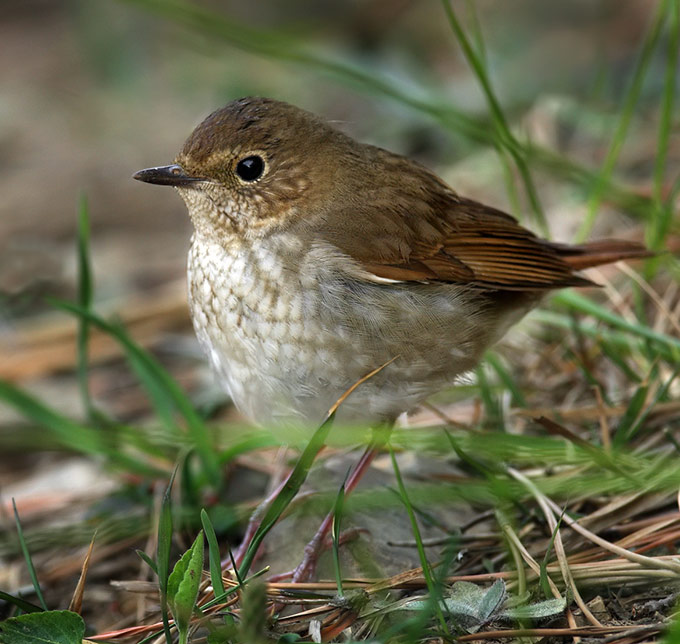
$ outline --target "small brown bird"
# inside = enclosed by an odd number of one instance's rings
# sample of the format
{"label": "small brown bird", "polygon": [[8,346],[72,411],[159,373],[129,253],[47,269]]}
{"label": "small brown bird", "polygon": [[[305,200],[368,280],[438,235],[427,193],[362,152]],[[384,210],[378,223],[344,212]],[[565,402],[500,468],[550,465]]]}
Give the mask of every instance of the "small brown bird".
{"label": "small brown bird", "polygon": [[[353,140],[314,115],[288,104],[261,97],[235,100],[206,118],[193,132],[173,165],[140,170],[133,178],[150,183],[175,186],[186,203],[195,228],[188,260],[189,303],[195,330],[216,371],[238,408],[252,421],[267,426],[317,426],[330,408],[355,382],[382,365],[388,365],[356,389],[342,404],[336,420],[386,425],[475,366],[484,351],[552,289],[593,284],[575,272],[579,269],[648,254],[640,244],[608,240],[573,247],[540,239],[507,214],[461,196],[421,164],[385,150]],[[292,575],[295,582],[309,576],[334,515],[329,514],[305,550],[304,559]],[[348,495],[372,460],[381,441],[377,436],[346,481],[345,491]],[[252,519],[236,560],[239,564],[258,523]]]}
{"label": "small brown bird", "polygon": [[461,196],[425,167],[400,155],[353,140],[314,115],[289,104],[265,98],[246,98],[234,101],[210,115],[195,129],[172,165],[141,170],[133,177],[144,182],[174,186],[186,203],[195,228],[188,260],[189,302],[195,330],[220,379],[243,414],[260,425],[317,425],[330,407],[360,377],[393,359],[387,367],[352,393],[339,410],[340,420],[363,422],[392,421],[475,366],[484,351],[552,289],[593,284],[575,271],[583,268],[648,254],[638,243],[607,241],[571,246],[540,239],[503,212]]}

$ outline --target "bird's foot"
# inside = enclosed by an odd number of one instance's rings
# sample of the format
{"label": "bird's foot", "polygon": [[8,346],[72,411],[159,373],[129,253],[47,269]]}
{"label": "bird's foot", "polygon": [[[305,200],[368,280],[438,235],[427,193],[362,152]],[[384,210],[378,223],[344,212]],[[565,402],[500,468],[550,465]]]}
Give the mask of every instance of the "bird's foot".
{"label": "bird's foot", "polygon": [[[313,538],[305,547],[302,560],[298,566],[293,570],[271,576],[269,582],[278,582],[289,580],[293,583],[302,583],[310,580],[315,572],[319,557],[322,552],[332,547],[332,541],[328,535],[322,532],[323,524]],[[366,531],[360,528],[353,528],[342,532],[339,536],[339,545],[342,545],[357,538],[360,533]]]}

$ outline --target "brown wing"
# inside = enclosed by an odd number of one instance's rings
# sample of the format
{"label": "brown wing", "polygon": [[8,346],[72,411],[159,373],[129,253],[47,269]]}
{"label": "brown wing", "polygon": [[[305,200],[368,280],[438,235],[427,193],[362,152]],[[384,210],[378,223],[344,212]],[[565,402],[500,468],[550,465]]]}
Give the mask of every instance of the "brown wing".
{"label": "brown wing", "polygon": [[639,243],[616,240],[605,240],[574,246],[550,242],[537,237],[506,214],[474,201],[460,198],[452,210],[447,212],[446,221],[449,225],[440,242],[434,245],[416,242],[405,261],[390,263],[363,262],[364,267],[378,277],[397,280],[413,280],[459,282],[499,290],[550,289],[563,287],[593,285],[593,282],[579,275],[575,271],[628,258],[648,257],[650,253]]}
{"label": "brown wing", "polygon": [[440,281],[464,283],[486,288],[507,290],[546,289],[570,286],[588,285],[593,283],[574,273],[574,269],[561,248],[537,237],[506,214],[470,200],[459,198],[444,215],[445,226],[440,240],[435,244],[416,241],[407,257],[393,262],[362,262],[366,270],[381,278],[400,280]]}
{"label": "brown wing", "polygon": [[495,290],[542,290],[571,286],[593,285],[590,281],[576,273],[579,269],[622,259],[649,255],[642,245],[630,242],[605,241],[577,246],[558,244],[539,238],[506,213],[459,196],[437,177],[419,164],[377,148],[364,146],[364,173],[348,175],[347,186],[357,175],[362,179],[347,190],[335,203],[352,203],[352,207],[322,218],[323,237],[351,256],[369,273],[385,280],[460,283]]}

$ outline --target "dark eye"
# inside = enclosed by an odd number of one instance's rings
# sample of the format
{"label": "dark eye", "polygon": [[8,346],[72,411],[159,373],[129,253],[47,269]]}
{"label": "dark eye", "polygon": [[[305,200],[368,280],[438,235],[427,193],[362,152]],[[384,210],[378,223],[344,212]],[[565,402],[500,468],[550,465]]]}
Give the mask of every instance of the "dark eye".
{"label": "dark eye", "polygon": [[260,178],[264,172],[265,164],[263,159],[258,156],[249,156],[239,161],[236,166],[236,172],[240,178],[244,181],[252,182]]}

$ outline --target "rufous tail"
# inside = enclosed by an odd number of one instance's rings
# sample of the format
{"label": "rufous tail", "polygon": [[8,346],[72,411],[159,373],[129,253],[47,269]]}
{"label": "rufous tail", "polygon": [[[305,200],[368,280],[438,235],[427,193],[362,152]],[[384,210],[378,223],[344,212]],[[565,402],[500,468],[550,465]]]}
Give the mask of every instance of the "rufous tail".
{"label": "rufous tail", "polygon": [[555,248],[563,259],[574,271],[615,262],[620,260],[652,257],[654,253],[645,248],[642,244],[630,241],[614,240],[605,239],[578,245],[554,244]]}

